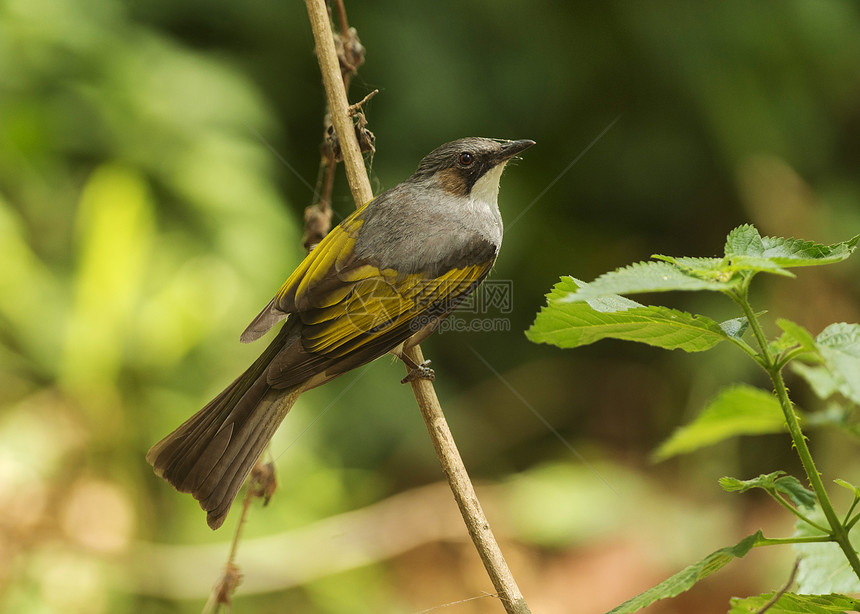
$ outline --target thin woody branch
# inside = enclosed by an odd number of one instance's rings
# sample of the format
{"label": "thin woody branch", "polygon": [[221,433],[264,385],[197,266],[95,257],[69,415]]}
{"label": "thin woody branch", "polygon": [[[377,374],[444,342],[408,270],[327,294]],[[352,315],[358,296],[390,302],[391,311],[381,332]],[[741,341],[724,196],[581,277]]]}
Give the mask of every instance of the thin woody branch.
{"label": "thin woody branch", "polygon": [[[414,380],[412,387],[442,468],[447,478],[470,535],[495,588],[508,614],[526,614],[530,611],[508,567],[487,521],[447,424],[432,383],[426,380]],[[350,187],[357,207],[372,199],[372,192],[357,139],[343,82],[327,9],[323,0],[305,0],[316,45],[316,49],[332,120],[340,145]],[[420,348],[416,346],[406,354],[418,365],[424,361]]]}
{"label": "thin woody branch", "polygon": [[348,181],[354,201],[360,206],[372,199],[372,191],[355,134],[353,121],[349,113],[349,105],[344,87],[336,48],[331,29],[328,12],[323,0],[305,0],[316,45],[316,52],[321,69],[322,79],[328,102],[333,126],[338,137]]}

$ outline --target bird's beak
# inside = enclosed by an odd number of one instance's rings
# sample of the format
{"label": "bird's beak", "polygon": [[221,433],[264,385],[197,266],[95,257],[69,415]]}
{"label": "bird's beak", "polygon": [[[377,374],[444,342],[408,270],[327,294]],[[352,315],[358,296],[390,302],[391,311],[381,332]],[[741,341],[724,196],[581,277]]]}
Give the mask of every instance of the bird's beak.
{"label": "bird's beak", "polygon": [[526,149],[534,145],[535,141],[526,139],[526,140],[509,141],[503,144],[498,154],[499,161],[506,161],[510,159]]}

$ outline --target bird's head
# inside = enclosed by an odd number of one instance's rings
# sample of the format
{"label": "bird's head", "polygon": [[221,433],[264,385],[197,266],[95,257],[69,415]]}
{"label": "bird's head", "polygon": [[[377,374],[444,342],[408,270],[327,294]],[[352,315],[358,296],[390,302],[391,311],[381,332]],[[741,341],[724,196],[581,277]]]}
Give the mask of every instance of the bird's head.
{"label": "bird's head", "polygon": [[501,174],[507,162],[519,153],[536,143],[531,140],[508,141],[477,137],[469,137],[447,143],[434,150],[422,160],[412,179],[419,181],[434,181],[443,190],[450,195],[471,197],[472,199],[495,203],[498,193]]}

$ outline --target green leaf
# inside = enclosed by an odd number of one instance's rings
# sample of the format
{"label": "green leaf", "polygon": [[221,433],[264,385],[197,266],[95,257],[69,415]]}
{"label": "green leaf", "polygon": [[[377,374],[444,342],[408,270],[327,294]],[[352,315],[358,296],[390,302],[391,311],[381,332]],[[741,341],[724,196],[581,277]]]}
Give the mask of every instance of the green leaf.
{"label": "green leaf", "polygon": [[689,452],[735,436],[782,432],[784,425],[784,417],[777,400],[772,394],[743,384],[723,390],[710,402],[694,421],[677,429],[654,453],[655,460],[663,460],[672,456]]}
{"label": "green leaf", "polygon": [[836,484],[853,492],[855,499],[860,499],[860,488],[844,480],[838,478],[834,480]]}
{"label": "green leaf", "polygon": [[776,323],[786,334],[791,339],[798,345],[809,352],[817,353],[814,337],[802,326],[784,318],[779,318]]}
{"label": "green leaf", "polygon": [[765,607],[769,606],[766,610],[768,614],[836,614],[857,611],[860,606],[860,601],[847,596],[835,594],[823,595],[814,595],[790,593],[784,593],[774,602],[775,592],[746,598],[732,598],[729,614],[749,614],[763,612]]}
{"label": "green leaf", "polygon": [[720,326],[731,338],[741,340],[749,325],[748,319],[745,315],[741,317],[735,318],[721,322]]}
{"label": "green leaf", "polygon": [[729,337],[719,324],[709,318],[658,306],[645,306],[620,296],[600,296],[587,298],[587,302],[565,302],[565,297],[591,286],[572,278],[563,278],[548,295],[548,305],[543,308],[526,334],[531,341],[550,343],[566,349],[586,345],[605,338],[613,338],[640,342],[667,349],[682,349],[689,352],[707,350]]}
{"label": "green leaf", "polygon": [[769,259],[761,256],[737,255],[721,258],[709,258],[675,257],[654,254],[653,258],[674,264],[687,274],[706,280],[713,280],[723,282],[728,282],[735,279],[735,274],[745,272],[767,272],[795,278],[793,273],[781,267]]}
{"label": "green leaf", "polygon": [[856,403],[860,403],[860,325],[856,324],[836,323],[828,326],[816,337],[816,345],[827,367],[835,377],[841,393]]}
{"label": "green leaf", "polygon": [[860,239],[860,234],[848,240],[830,245],[825,245],[793,238],[786,238],[766,237],[762,239],[764,250],[762,255],[778,265],[785,267],[793,267],[822,265],[840,262],[848,258],[854,251]]}
{"label": "green leaf", "polygon": [[756,228],[748,223],[732,230],[727,237],[724,250],[726,257],[739,256],[755,256],[760,257],[764,255],[764,247],[761,236]]}
{"label": "green leaf", "polygon": [[811,509],[815,506],[817,500],[814,492],[803,487],[799,480],[793,476],[784,476],[776,481],[776,487],[778,491],[788,495],[794,504],[798,507],[805,507]]}
{"label": "green leaf", "polygon": [[736,285],[737,281],[713,279],[704,279],[685,272],[678,267],[668,262],[640,262],[604,274],[589,284],[581,284],[581,288],[563,300],[570,301],[580,301],[612,294],[621,295],[650,292],[711,290],[716,291],[725,290]]}
{"label": "green leaf", "polygon": [[860,240],[860,234],[846,241],[829,245],[818,244],[814,242],[791,238],[769,237],[761,237],[757,229],[748,224],[736,228],[728,235],[725,247],[725,256],[733,260],[737,257],[747,257],[755,259],[764,259],[780,267],[793,267],[819,265],[840,262],[852,254]]}
{"label": "green leaf", "polygon": [[793,349],[798,347],[795,339],[786,333],[782,333],[777,339],[773,340],[768,343],[768,351],[772,356],[781,354],[782,352]]}
{"label": "green leaf", "polygon": [[781,275],[788,277],[796,277],[793,273],[780,266],[768,258],[741,255],[728,258],[724,269],[728,272],[763,272]]}
{"label": "green leaf", "polygon": [[741,540],[738,544],[715,551],[700,561],[688,567],[664,581],[613,609],[609,614],[628,614],[646,607],[659,600],[673,597],[688,590],[698,581],[717,571],[736,558],[743,558],[762,536],[760,531]]}
{"label": "green leaf", "polygon": [[719,479],[720,486],[727,492],[745,492],[754,488],[762,488],[767,490],[775,488],[775,483],[778,478],[785,475],[784,471],[779,470],[768,474],[762,474],[755,478],[745,480],[741,480],[737,478],[726,476]]}
{"label": "green leaf", "polygon": [[728,281],[732,274],[726,269],[726,259],[722,258],[682,257],[675,257],[657,254],[653,254],[652,258],[672,264],[678,267],[683,273],[708,281]]}
{"label": "green leaf", "polygon": [[728,236],[725,247],[725,258],[677,257],[656,254],[651,257],[660,261],[640,262],[605,273],[589,284],[580,284],[581,287],[560,300],[574,302],[611,295],[623,295],[647,292],[686,291],[728,291],[742,282],[739,273],[760,272],[794,276],[783,267],[805,266],[835,262],[845,259],[853,252],[860,238],[860,234],[848,241],[827,246],[797,239],[762,237],[752,225],[736,227]]}
{"label": "green leaf", "polygon": [[740,480],[736,478],[726,476],[719,479],[720,486],[727,492],[745,492],[754,488],[761,488],[773,494],[780,492],[789,496],[795,505],[809,508],[813,508],[816,502],[815,493],[803,487],[797,478],[789,475],[785,475],[785,471],[777,471],[767,474],[763,474],[755,478],[747,480]]}
{"label": "green leaf", "polygon": [[[797,579],[798,592],[816,594],[839,593],[853,593],[860,592],[860,581],[850,566],[838,544],[831,542],[811,543],[793,544],[792,548],[800,557]],[[806,522],[798,520],[795,525],[795,536],[802,537],[821,536],[825,534]],[[828,526],[828,522],[821,509],[817,507],[814,511],[806,515],[809,519],[823,526]],[[855,549],[860,549],[860,532],[855,529],[850,534],[851,541]]]}

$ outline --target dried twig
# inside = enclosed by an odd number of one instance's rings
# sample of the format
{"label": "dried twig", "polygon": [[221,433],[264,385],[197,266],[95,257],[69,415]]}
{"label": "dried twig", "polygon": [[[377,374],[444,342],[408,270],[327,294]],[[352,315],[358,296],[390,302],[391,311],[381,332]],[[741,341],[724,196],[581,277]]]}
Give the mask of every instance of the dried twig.
{"label": "dried twig", "polygon": [[780,590],[776,592],[772,598],[754,614],[764,614],[774,606],[779,600],[791,587],[795,580],[799,570],[800,558],[797,558],[791,571],[787,582]]}
{"label": "dried twig", "polygon": [[363,204],[372,199],[372,191],[364,166],[358,143],[354,136],[354,125],[348,111],[349,105],[343,85],[343,78],[326,7],[322,0],[305,0],[316,44],[316,52],[321,69],[323,82],[328,102],[333,126],[338,137],[348,181],[353,198],[356,203]]}
{"label": "dried twig", "polygon": [[363,105],[380,92],[378,89],[375,89],[368,94],[360,101],[349,106],[348,110],[350,115],[354,115],[362,109]]}
{"label": "dried twig", "polygon": [[[305,222],[305,231],[303,242],[305,248],[309,253],[329,231],[332,217],[331,198],[337,162],[343,161],[337,137],[330,120],[330,113],[327,113],[324,123],[324,137],[321,150],[324,179],[319,201],[307,207],[304,214]],[[364,61],[365,50],[358,39],[357,30],[349,27],[343,0],[336,1],[340,33],[335,35],[335,43],[345,92],[348,92],[352,75],[356,73],[357,69]],[[364,104],[377,94],[379,90],[374,90],[357,103],[349,106],[349,116],[356,116],[355,128],[362,152],[373,151],[374,136],[366,127],[366,122],[362,108]]]}
{"label": "dried twig", "polygon": [[[505,561],[484,514],[457,449],[431,382],[424,380],[412,381],[412,387],[443,469],[473,541],[508,614],[524,614],[530,611]],[[338,56],[328,14],[323,0],[305,0],[316,45],[316,49],[333,124],[338,137],[354,201],[358,207],[373,197],[349,111],[349,106],[340,72]],[[414,347],[408,356],[419,365],[424,361],[420,347]]]}
{"label": "dried twig", "polygon": [[231,548],[221,576],[213,588],[201,614],[208,614],[220,611],[223,605],[229,612],[232,605],[232,596],[242,580],[242,575],[238,566],[235,562],[238,546],[251,504],[256,498],[262,498],[265,506],[268,503],[277,486],[273,462],[265,463],[258,461],[252,471],[243,502],[238,524],[231,544]]}

